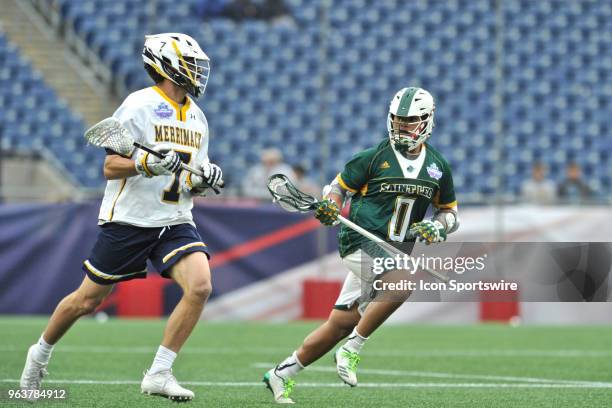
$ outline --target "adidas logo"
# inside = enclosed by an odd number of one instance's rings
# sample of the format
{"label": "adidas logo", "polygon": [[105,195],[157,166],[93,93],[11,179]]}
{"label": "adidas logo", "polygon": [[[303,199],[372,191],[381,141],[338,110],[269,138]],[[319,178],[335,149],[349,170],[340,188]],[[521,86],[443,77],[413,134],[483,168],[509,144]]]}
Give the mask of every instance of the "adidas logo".
{"label": "adidas logo", "polygon": [[382,169],[386,169],[390,168],[390,166],[388,162],[386,161],[382,163],[380,167]]}

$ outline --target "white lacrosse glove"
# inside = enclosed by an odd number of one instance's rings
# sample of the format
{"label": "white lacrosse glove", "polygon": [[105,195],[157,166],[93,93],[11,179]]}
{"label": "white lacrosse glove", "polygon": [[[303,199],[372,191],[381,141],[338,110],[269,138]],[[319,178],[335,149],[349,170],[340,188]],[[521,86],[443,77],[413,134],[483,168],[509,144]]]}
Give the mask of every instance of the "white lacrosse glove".
{"label": "white lacrosse glove", "polygon": [[182,179],[182,188],[184,192],[189,192],[193,195],[205,196],[209,187],[223,187],[222,170],[218,165],[208,162],[201,165],[201,169],[204,177],[199,176],[189,172],[185,172],[185,176]]}
{"label": "white lacrosse glove", "polygon": [[140,149],[135,160],[135,167],[137,172],[144,177],[149,178],[154,176],[169,175],[181,170],[181,160],[178,154],[173,150],[171,150],[158,146],[152,149],[166,155],[164,158],[160,158]]}

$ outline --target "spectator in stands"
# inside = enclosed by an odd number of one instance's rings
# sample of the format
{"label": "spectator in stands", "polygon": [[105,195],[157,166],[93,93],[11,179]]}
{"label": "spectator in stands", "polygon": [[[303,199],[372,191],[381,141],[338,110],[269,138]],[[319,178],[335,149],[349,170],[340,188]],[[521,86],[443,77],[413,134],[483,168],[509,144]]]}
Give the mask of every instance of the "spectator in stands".
{"label": "spectator in stands", "polygon": [[298,189],[306,193],[316,197],[320,198],[321,194],[321,189],[319,185],[313,181],[307,176],[304,168],[300,165],[296,165],[292,168],[295,175],[294,183]]}
{"label": "spectator in stands", "polygon": [[554,203],[557,195],[554,183],[550,180],[546,180],[546,168],[544,164],[537,161],[533,166],[532,171],[532,178],[525,181],[521,188],[521,195],[524,202],[532,204],[537,204],[546,205]]}
{"label": "spectator in stands", "polygon": [[575,204],[582,203],[592,198],[593,198],[593,192],[587,184],[582,179],[582,174],[580,166],[575,162],[570,162],[566,169],[566,179],[558,186],[558,193],[561,199],[565,202]]}
{"label": "spectator in stands", "polygon": [[231,18],[235,20],[239,21],[247,19],[254,19],[258,17],[258,9],[256,4],[251,0],[229,0],[226,7],[224,11],[224,16]]}
{"label": "spectator in stands", "polygon": [[277,25],[284,24],[289,25],[293,24],[293,20],[288,9],[283,0],[263,0],[259,6],[258,11],[258,18],[266,20]]}
{"label": "spectator in stands", "polygon": [[203,18],[218,17],[227,17],[239,21],[250,19],[259,19],[268,21],[275,24],[283,24],[292,25],[293,21],[288,9],[283,0],[200,0],[196,6],[196,13]]}
{"label": "spectator in stands", "polygon": [[271,198],[266,187],[268,178],[272,175],[278,173],[286,175],[291,179],[295,178],[294,172],[289,165],[283,162],[283,157],[281,151],[275,148],[270,148],[262,151],[260,156],[261,162],[249,171],[242,184],[243,194],[249,197],[264,199]]}
{"label": "spectator in stands", "polygon": [[227,14],[228,8],[232,2],[232,0],[200,0],[195,6],[195,11],[200,18],[221,17],[225,16],[230,17]]}

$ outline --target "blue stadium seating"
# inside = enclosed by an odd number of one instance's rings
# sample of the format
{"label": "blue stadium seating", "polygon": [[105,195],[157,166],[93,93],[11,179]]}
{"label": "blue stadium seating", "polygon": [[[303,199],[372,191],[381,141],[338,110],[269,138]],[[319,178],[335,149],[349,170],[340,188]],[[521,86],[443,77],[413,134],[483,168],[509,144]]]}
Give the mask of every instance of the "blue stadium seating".
{"label": "blue stadium seating", "polygon": [[74,115],[66,104],[59,100],[55,93],[46,86],[40,74],[32,70],[30,63],[22,58],[14,45],[8,42],[4,36],[0,34],[0,130],[3,150],[12,151],[34,152],[47,157],[56,157],[53,161],[70,177],[85,188],[99,188],[102,182],[102,177],[99,170],[103,159],[98,150],[86,145],[82,136],[85,126],[82,120]]}
{"label": "blue stadium seating", "polygon": [[[328,25],[322,24],[322,2],[303,0],[286,0],[296,23],[294,27],[257,21],[238,22],[221,18],[203,20],[194,13],[198,0],[168,1],[53,0],[61,10],[63,21],[77,32],[131,91],[151,84],[142,68],[140,53],[145,32],[181,31],[195,36],[212,60],[212,77],[204,97],[198,102],[208,116],[211,129],[211,155],[231,174],[241,174],[246,166],[256,162],[258,149],[272,145],[282,146],[288,162],[303,165],[313,177],[333,177],[353,153],[386,137],[386,111],[390,97],[402,86],[417,85],[430,90],[437,100],[436,125],[431,142],[448,157],[454,169],[456,189],[468,201],[483,200],[498,189],[498,172],[502,170],[501,189],[514,198],[536,159],[548,164],[552,180],[561,181],[567,161],[574,160],[581,164],[592,188],[611,194],[611,145],[609,103],[612,98],[610,34],[612,30],[612,3],[604,1],[518,0],[502,1],[499,16],[493,0],[401,1],[336,0],[326,13]],[[495,66],[500,57],[503,78],[498,78]],[[325,56],[320,53],[324,31],[327,39]],[[495,25],[502,20],[503,33]],[[501,43],[504,53],[496,52]]]}

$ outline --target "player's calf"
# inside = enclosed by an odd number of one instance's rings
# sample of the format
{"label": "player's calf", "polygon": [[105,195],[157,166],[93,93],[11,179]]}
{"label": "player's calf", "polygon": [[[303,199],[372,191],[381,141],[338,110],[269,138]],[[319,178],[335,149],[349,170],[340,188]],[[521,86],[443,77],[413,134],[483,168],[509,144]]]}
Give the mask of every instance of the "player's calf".
{"label": "player's calf", "polygon": [[76,317],[81,317],[94,312],[104,299],[105,295],[101,296],[91,296],[80,293],[78,290],[67,296],[59,305],[58,308],[65,308],[66,314]]}

